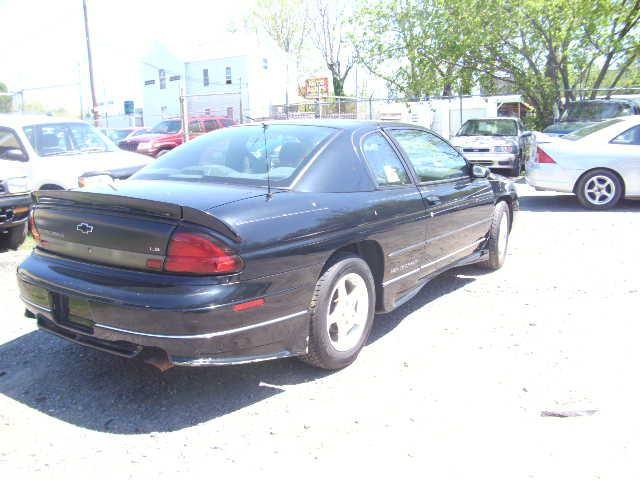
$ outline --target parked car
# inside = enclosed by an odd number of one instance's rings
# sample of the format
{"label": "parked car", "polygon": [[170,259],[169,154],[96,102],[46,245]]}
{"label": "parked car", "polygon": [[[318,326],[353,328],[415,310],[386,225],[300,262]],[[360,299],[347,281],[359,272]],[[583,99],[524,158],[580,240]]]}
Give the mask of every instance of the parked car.
{"label": "parked car", "polygon": [[465,156],[470,163],[484,166],[495,169],[509,169],[511,176],[519,176],[526,161],[531,157],[534,150],[535,140],[533,133],[526,130],[519,118],[497,118],[471,119],[466,121],[455,136],[451,139],[451,143]]}
{"label": "parked car", "polygon": [[537,189],[571,193],[575,193],[581,204],[591,209],[605,209],[613,207],[622,198],[640,198],[640,116],[627,116],[603,121],[575,131],[553,141],[539,144],[535,160],[528,163],[526,167],[526,181]]}
{"label": "parked car", "polygon": [[[172,119],[162,121],[156,125],[145,135],[127,138],[119,143],[120,148],[154,157],[159,157],[183,143],[183,138],[182,121],[179,119]],[[192,139],[211,131],[230,126],[236,124],[233,120],[225,117],[209,116],[203,117],[195,117],[189,119],[189,138]]]}
{"label": "parked car", "polygon": [[27,222],[31,201],[29,179],[27,169],[20,160],[22,153],[14,135],[0,127],[0,250],[7,249],[16,249],[24,242],[27,232]]}
{"label": "parked car", "polygon": [[630,99],[598,99],[594,100],[582,100],[569,103],[557,122],[547,127],[542,131],[546,134],[560,136],[604,120],[623,116],[636,115],[640,114],[640,104]]}
{"label": "parked car", "polygon": [[[355,121],[309,121],[243,125],[213,132],[179,147],[112,188],[97,185],[74,192],[37,192],[32,218],[38,248],[19,266],[17,274],[23,301],[41,328],[75,342],[127,357],[138,356],[157,365],[222,365],[296,356],[316,366],[333,370],[352,363],[367,340],[375,312],[388,312],[412,298],[431,278],[452,267],[479,262],[494,270],[503,265],[518,199],[512,183],[482,167],[470,165],[458,151],[433,132],[411,125]],[[256,156],[249,150],[258,140],[271,147]]]}
{"label": "parked car", "polygon": [[91,125],[79,120],[63,119],[46,116],[16,115],[0,115],[0,129],[11,144],[19,146],[12,149],[10,160],[16,164],[21,162],[28,177],[30,189],[69,189],[92,182],[126,178],[149,162],[148,157],[120,150],[107,138]]}

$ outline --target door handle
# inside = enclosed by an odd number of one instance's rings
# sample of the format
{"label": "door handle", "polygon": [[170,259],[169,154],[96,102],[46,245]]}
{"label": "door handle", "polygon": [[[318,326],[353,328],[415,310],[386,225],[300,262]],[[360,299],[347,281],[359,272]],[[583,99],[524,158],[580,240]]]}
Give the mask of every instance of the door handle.
{"label": "door handle", "polygon": [[426,197],[426,199],[429,204],[429,205],[433,206],[438,205],[442,203],[440,197],[436,196],[430,196]]}

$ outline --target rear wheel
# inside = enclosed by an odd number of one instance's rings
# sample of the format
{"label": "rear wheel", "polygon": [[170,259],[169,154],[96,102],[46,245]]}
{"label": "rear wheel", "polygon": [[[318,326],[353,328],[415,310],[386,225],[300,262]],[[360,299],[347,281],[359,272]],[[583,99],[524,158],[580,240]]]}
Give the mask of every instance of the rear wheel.
{"label": "rear wheel", "polygon": [[375,308],[375,289],[373,276],[366,262],[359,257],[349,254],[340,254],[318,279],[311,303],[311,320],[308,353],[300,358],[305,362],[324,369],[340,369],[353,362],[366,342],[372,326]]}
{"label": "rear wheel", "polygon": [[586,207],[592,209],[606,209],[611,208],[617,204],[622,195],[622,184],[618,176],[606,169],[596,169],[583,176],[578,182],[576,188],[576,194],[581,204]]}
{"label": "rear wheel", "polygon": [[488,247],[489,251],[489,257],[484,266],[492,270],[496,270],[502,267],[506,258],[510,229],[510,213],[508,205],[503,201],[499,201],[495,207],[489,235]]}

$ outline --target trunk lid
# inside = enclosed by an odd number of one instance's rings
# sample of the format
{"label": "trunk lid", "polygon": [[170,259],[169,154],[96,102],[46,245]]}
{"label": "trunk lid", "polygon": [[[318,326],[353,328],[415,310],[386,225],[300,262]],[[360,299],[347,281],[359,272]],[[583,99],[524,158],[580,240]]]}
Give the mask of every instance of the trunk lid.
{"label": "trunk lid", "polygon": [[93,187],[89,190],[67,191],[38,191],[33,194],[35,204],[34,218],[41,240],[39,248],[54,253],[95,263],[145,270],[157,271],[164,261],[171,236],[178,226],[185,223],[194,224],[214,231],[228,239],[230,243],[239,242],[240,238],[229,226],[204,210],[210,207],[255,196],[257,192],[247,189],[215,185],[200,185],[175,185],[179,182],[143,181],[133,182],[125,188],[129,181],[119,183],[117,189],[113,190],[107,186]]}

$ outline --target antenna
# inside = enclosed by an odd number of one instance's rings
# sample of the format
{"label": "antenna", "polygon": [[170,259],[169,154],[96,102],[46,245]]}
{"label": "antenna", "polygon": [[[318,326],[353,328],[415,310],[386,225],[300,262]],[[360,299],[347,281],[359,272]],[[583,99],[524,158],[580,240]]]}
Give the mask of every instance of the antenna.
{"label": "antenna", "polygon": [[270,199],[272,196],[271,188],[270,173],[270,161],[267,146],[267,141],[266,136],[268,125],[264,122],[262,122],[263,132],[263,137],[265,153],[265,157],[267,169],[267,189],[268,187],[267,199]]}

